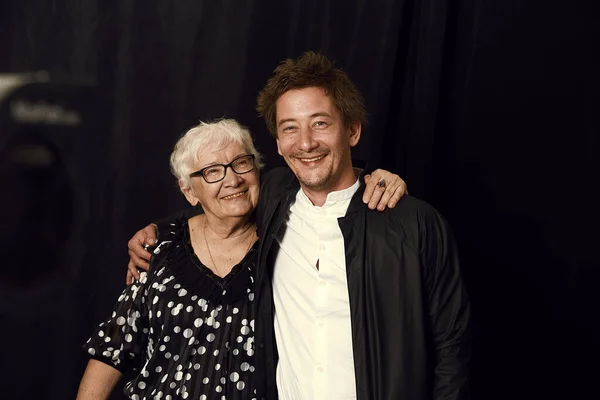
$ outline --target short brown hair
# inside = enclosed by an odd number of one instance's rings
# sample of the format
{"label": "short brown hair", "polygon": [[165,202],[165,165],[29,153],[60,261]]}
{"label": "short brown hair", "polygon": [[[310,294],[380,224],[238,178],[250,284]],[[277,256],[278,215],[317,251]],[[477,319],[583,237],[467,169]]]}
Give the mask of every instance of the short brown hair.
{"label": "short brown hair", "polygon": [[276,103],[280,96],[292,89],[300,89],[308,87],[319,87],[324,89],[341,115],[343,123],[347,126],[358,121],[363,125],[366,121],[366,114],[362,95],[346,73],[340,69],[335,67],[333,62],[323,55],[309,50],[298,59],[287,59],[279,64],[275,70],[273,75],[267,82],[264,88],[259,93],[256,108],[260,116],[264,117],[267,127],[273,135],[277,137],[276,114]]}

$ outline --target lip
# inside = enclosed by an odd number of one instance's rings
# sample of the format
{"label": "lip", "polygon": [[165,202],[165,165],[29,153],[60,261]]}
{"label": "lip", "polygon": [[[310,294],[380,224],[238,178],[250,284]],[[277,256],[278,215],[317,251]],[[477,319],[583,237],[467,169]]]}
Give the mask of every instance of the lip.
{"label": "lip", "polygon": [[328,154],[322,154],[312,157],[296,157],[296,159],[302,163],[307,164],[316,163],[320,161],[325,158]]}
{"label": "lip", "polygon": [[221,197],[222,200],[233,200],[241,197],[245,195],[248,191],[248,189],[238,192],[225,196]]}

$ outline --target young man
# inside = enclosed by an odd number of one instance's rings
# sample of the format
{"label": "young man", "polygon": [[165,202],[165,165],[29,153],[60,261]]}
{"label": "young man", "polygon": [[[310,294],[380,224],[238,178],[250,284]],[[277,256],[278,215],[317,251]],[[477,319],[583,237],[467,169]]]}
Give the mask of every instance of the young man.
{"label": "young man", "polygon": [[362,193],[351,163],[351,148],[358,143],[365,114],[360,94],[346,74],[321,55],[310,52],[295,60],[287,60],[278,67],[258,97],[258,108],[276,139],[278,150],[293,172],[281,171],[270,174],[261,194],[268,200],[259,206],[259,237],[265,238],[261,245],[257,285],[257,347],[265,352],[266,398],[271,399],[276,394],[274,375],[279,399],[465,399],[468,395],[468,363],[470,358],[469,305],[460,273],[455,244],[446,222],[431,206],[410,196],[404,196],[395,208],[380,212],[370,211],[359,199]]}
{"label": "young man", "polygon": [[278,151],[291,169],[273,169],[263,179],[257,221],[260,243],[256,285],[256,348],[257,364],[257,397],[269,399],[395,399],[428,400],[467,399],[469,395],[470,327],[469,303],[461,276],[454,239],[444,218],[429,205],[410,196],[404,196],[394,208],[380,212],[370,210],[361,200],[364,189],[362,178],[356,175],[351,162],[351,148],[358,143],[365,114],[362,97],[347,75],[321,55],[309,51],[298,59],[283,61],[258,97],[258,109],[277,142]]}

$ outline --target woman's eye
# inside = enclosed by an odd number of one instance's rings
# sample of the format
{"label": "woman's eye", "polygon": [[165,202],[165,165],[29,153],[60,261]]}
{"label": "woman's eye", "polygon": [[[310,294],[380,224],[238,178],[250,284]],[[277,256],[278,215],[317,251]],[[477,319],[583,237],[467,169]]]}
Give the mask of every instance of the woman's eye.
{"label": "woman's eye", "polygon": [[212,168],[205,170],[205,176],[211,176],[218,175],[219,173],[219,169],[217,168]]}

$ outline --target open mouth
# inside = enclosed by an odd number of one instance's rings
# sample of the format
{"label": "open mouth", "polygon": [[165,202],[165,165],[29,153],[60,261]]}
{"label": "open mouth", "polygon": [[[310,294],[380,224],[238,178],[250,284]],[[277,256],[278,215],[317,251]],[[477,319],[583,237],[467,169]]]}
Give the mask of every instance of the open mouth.
{"label": "open mouth", "polygon": [[248,190],[247,190],[240,192],[230,195],[222,197],[222,199],[227,200],[233,199],[242,196],[248,192]]}
{"label": "open mouth", "polygon": [[319,161],[327,156],[326,155],[325,153],[324,155],[320,155],[312,158],[299,158],[297,159],[304,163],[310,163]]}

